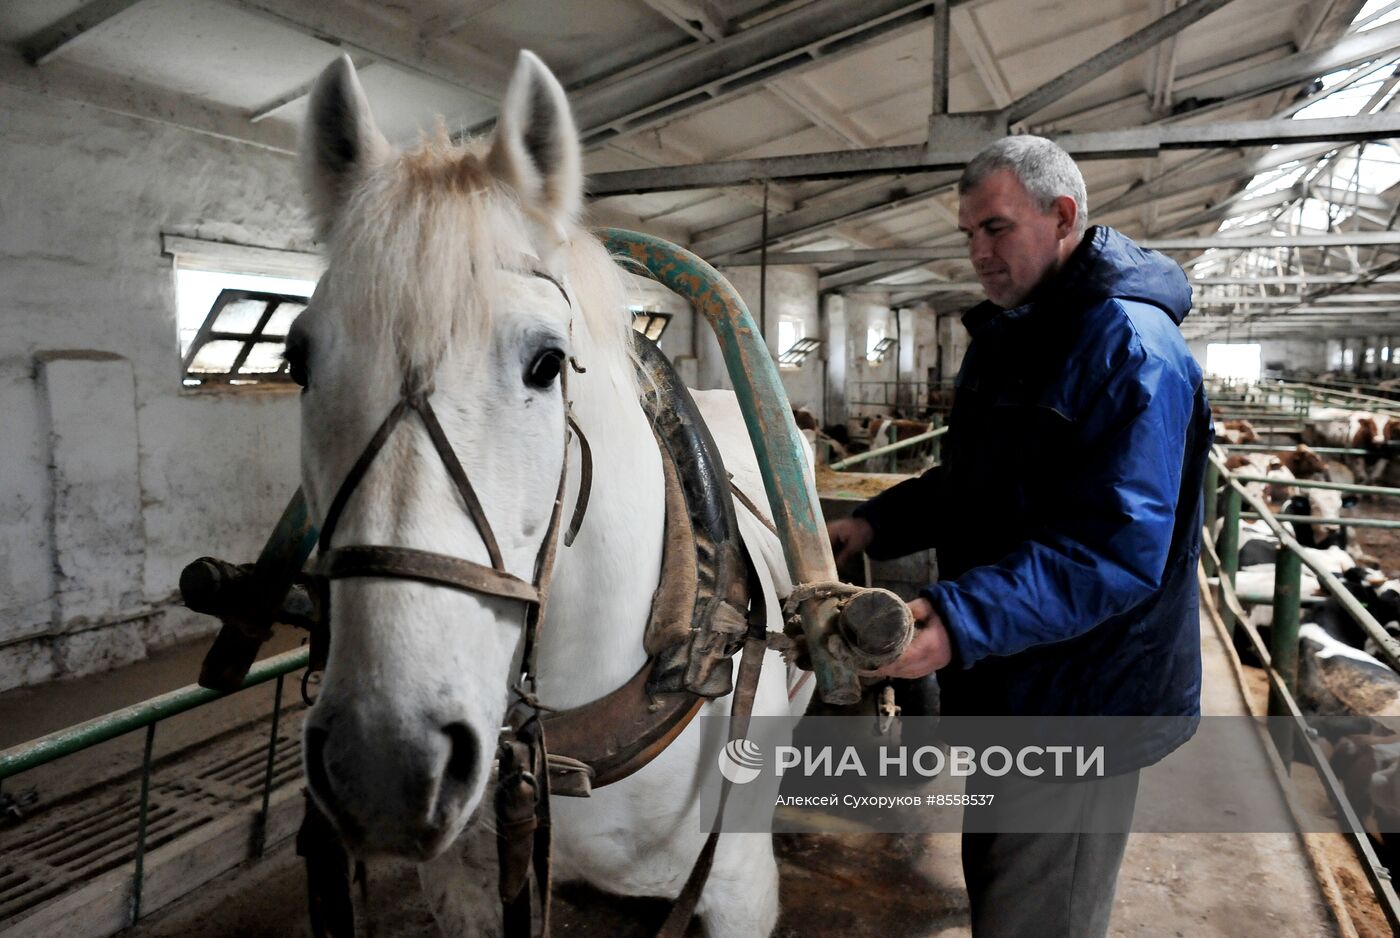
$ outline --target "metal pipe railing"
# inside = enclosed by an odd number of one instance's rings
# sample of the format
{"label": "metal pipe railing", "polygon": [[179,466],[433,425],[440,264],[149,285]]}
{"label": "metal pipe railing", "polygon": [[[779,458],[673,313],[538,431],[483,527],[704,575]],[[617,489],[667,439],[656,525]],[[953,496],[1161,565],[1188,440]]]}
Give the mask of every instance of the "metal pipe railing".
{"label": "metal pipe railing", "polygon": [[1252,473],[1233,473],[1232,478],[1244,482],[1260,482],[1274,485],[1332,490],[1354,494],[1373,495],[1392,497],[1400,496],[1400,488],[1334,482],[1323,480],[1269,477]]}
{"label": "metal pipe railing", "polygon": [[[1296,444],[1239,444],[1217,441],[1214,446],[1230,451],[1283,453],[1296,451]],[[1376,455],[1376,453],[1363,449],[1308,446],[1309,450],[1316,454],[1323,455],[1364,456]],[[1395,448],[1400,451],[1400,445]]]}
{"label": "metal pipe railing", "polygon": [[[190,685],[46,735],[0,752],[0,780],[136,730],[143,729],[165,719],[196,708],[226,696],[230,693]],[[308,649],[299,648],[256,662],[242,683],[240,691],[270,681],[307,666]]]}
{"label": "metal pipe railing", "polygon": [[[1336,576],[1321,563],[1302,550],[1302,546],[1285,530],[1262,498],[1246,490],[1243,482],[1229,474],[1218,454],[1211,453],[1210,458],[1226,478],[1229,491],[1237,493],[1240,499],[1254,509],[1252,513],[1265,522],[1281,545],[1298,554],[1302,562],[1343,606],[1362,629],[1379,646],[1380,656],[1388,665],[1400,672],[1400,642],[1393,638]],[[1228,550],[1222,546],[1221,553],[1222,565],[1232,560],[1238,570],[1238,514],[1232,526],[1228,516],[1221,537],[1222,545],[1227,544],[1226,535],[1233,532],[1236,543]],[[1361,519],[1334,519],[1337,523],[1354,524]],[[1321,519],[1308,516],[1301,520],[1317,523],[1327,523]]]}
{"label": "metal pipe railing", "polygon": [[[1248,641],[1263,663],[1269,686],[1269,715],[1287,718],[1286,725],[1270,720],[1270,735],[1285,771],[1289,771],[1297,746],[1315,769],[1332,806],[1345,826],[1345,832],[1390,926],[1400,934],[1400,900],[1388,870],[1380,860],[1332,768],[1318,748],[1311,729],[1294,696],[1298,654],[1297,630],[1304,598],[1300,594],[1301,568],[1305,563],[1373,639],[1380,636],[1382,656],[1392,668],[1396,668],[1396,644],[1335,576],[1309,559],[1258,498],[1245,490],[1243,484],[1232,477],[1218,453],[1211,453],[1205,488],[1208,501],[1216,500],[1218,479],[1225,479],[1226,517],[1218,542],[1211,524],[1203,529],[1203,556],[1210,556],[1222,573],[1214,582],[1220,597],[1210,608],[1224,630],[1232,636],[1237,618]],[[1238,568],[1238,507],[1242,499],[1252,506],[1279,540],[1275,571],[1275,590],[1271,600],[1274,610],[1274,634],[1268,647],[1244,614],[1241,602],[1255,599],[1254,595],[1236,595],[1232,572]],[[1211,583],[1203,566],[1199,574],[1204,594]]]}
{"label": "metal pipe railing", "polygon": [[851,456],[833,463],[829,464],[828,468],[839,471],[877,457],[891,454],[908,447],[930,440],[938,438],[947,433],[949,428],[945,426],[884,446]]}
{"label": "metal pipe railing", "polygon": [[145,729],[138,807],[138,821],[133,863],[130,922],[133,926],[140,920],[142,912],[151,776],[156,728],[160,722],[244,690],[275,680],[276,692],[260,812],[255,821],[255,855],[261,856],[265,847],[274,760],[285,676],[308,665],[309,651],[301,647],[254,663],[236,691],[221,691],[190,685],[0,751],[0,781],[138,730]]}

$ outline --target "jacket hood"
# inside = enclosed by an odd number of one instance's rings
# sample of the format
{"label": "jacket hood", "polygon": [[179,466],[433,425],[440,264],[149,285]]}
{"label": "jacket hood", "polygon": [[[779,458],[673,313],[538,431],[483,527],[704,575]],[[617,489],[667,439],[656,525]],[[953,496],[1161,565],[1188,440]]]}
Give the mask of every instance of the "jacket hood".
{"label": "jacket hood", "polygon": [[[1191,309],[1192,295],[1190,284],[1180,266],[1160,252],[1144,249],[1116,230],[1105,226],[1091,226],[1085,233],[1080,244],[1053,279],[1039,292],[1053,309],[1085,309],[1111,298],[1139,301],[1160,307],[1178,326]],[[970,310],[967,317],[970,330],[1002,310],[987,301]],[[1041,304],[1037,298],[1021,307],[1007,311],[1013,319],[1032,313]]]}

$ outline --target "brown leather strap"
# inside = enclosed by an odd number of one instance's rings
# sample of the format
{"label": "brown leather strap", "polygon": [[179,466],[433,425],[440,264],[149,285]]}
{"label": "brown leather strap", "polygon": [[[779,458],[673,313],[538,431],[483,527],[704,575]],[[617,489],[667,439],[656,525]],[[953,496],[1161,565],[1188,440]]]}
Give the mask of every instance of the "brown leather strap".
{"label": "brown leather strap", "polygon": [[409,405],[418,412],[435,447],[477,528],[478,534],[485,544],[493,568],[499,571],[505,570],[500,550],[483,508],[465,470],[458,459],[425,394],[420,392],[409,399]]}
{"label": "brown leather strap", "polygon": [[732,493],[759,522],[776,537],[780,537],[775,525],[749,496],[740,489],[731,479],[730,486]]}
{"label": "brown leather strap", "polygon": [[[767,647],[766,612],[761,585],[757,580],[756,572],[749,556],[750,581],[752,601],[728,728],[728,741],[733,741],[746,735],[751,717],[762,666]],[[732,785],[726,778],[722,784],[716,812],[715,829],[711,831],[683,887],[656,938],[683,938],[695,911],[713,862],[725,807]]]}
{"label": "brown leather strap", "polygon": [[567,417],[568,425],[580,443],[581,469],[579,492],[574,511],[564,537],[564,543],[567,548],[572,545],[583,522],[591,493],[593,467],[592,462],[591,448],[587,439],[571,413]]}
{"label": "brown leather strap", "polygon": [[328,548],[339,519],[349,499],[358,487],[369,467],[409,407],[408,399],[400,399],[382,422],[343,481],[323,519],[318,541],[319,549],[324,553]]}
{"label": "brown leather strap", "polygon": [[570,710],[548,713],[543,718],[552,754],[565,756],[583,763],[591,770],[590,786],[598,787],[613,783],[638,771],[660,754],[689,724],[705,701],[696,694],[649,695],[645,689],[656,661],[650,658],[629,681],[604,697]]}
{"label": "brown leather strap", "polygon": [[307,877],[308,909],[314,938],[354,938],[354,916],[351,888],[352,863],[335,830],[316,806],[308,791],[304,790],[305,804],[304,819],[295,839],[296,853],[304,858]]}
{"label": "brown leather strap", "polygon": [[410,548],[370,545],[353,545],[330,550],[321,558],[321,572],[329,579],[360,577],[378,577],[412,579],[471,592],[534,603],[539,602],[539,591],[535,586],[509,574],[453,556]]}

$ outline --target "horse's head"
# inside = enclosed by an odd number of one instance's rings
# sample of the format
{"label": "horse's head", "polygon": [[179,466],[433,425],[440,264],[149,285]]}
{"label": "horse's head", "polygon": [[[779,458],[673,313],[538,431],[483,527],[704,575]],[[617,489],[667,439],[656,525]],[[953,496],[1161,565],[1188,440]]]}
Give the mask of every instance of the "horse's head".
{"label": "horse's head", "polygon": [[[348,58],[329,66],[312,93],[302,152],[307,192],[330,263],[314,297],[288,338],[288,360],[304,390],[301,404],[303,486],[322,528],[334,527],[327,550],[360,545],[406,548],[504,570],[529,585],[551,521],[567,445],[563,371],[586,329],[569,278],[584,239],[573,221],[581,202],[581,166],[576,132],[560,85],[536,57],[523,52],[491,140],[456,146],[444,135],[401,153],[378,132]],[[526,602],[402,576],[382,576],[363,569],[330,581],[331,659],[306,728],[305,759],[311,792],[354,851],[425,859],[440,851],[463,830],[482,797],[518,662]],[[396,404],[427,399],[434,419],[413,408],[404,412],[378,447],[370,446]],[[448,467],[455,456],[481,505],[474,514]],[[430,439],[429,419],[439,422],[447,449]],[[482,515],[498,547],[494,563]]]}

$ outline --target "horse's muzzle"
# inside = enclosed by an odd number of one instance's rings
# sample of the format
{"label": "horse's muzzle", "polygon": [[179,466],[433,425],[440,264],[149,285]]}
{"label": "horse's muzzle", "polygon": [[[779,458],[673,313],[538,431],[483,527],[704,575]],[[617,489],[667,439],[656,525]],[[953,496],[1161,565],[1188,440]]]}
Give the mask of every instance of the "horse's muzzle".
{"label": "horse's muzzle", "polygon": [[392,731],[370,732],[351,714],[314,713],[305,731],[304,758],[307,782],[313,797],[339,833],[345,846],[358,857],[388,855],[421,862],[437,856],[460,832],[472,807],[471,794],[480,788],[481,750],[476,733],[463,723],[451,723],[407,739]]}

